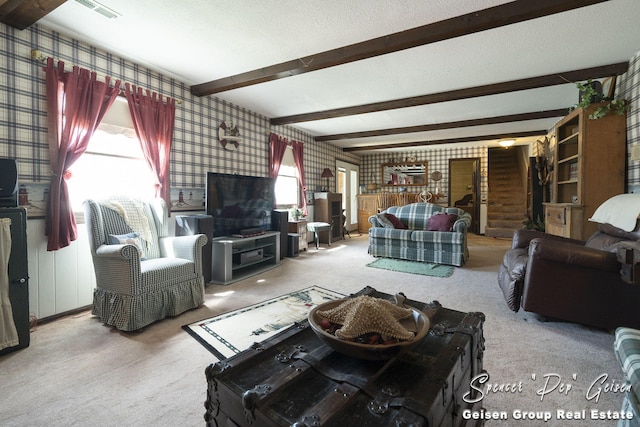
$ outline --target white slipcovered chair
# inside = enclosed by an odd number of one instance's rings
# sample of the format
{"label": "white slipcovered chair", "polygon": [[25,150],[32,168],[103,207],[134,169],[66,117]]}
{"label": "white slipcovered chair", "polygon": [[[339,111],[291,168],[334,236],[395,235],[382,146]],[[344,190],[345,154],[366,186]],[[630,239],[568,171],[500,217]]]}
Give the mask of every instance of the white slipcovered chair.
{"label": "white slipcovered chair", "polygon": [[85,218],[96,277],[96,287],[94,291],[92,314],[97,316],[103,322],[124,331],[137,330],[165,317],[177,315],[204,304],[204,280],[202,272],[202,249],[208,238],[202,234],[172,237],[168,235],[168,209],[162,198],[147,202],[123,196],[102,201],[85,200]]}

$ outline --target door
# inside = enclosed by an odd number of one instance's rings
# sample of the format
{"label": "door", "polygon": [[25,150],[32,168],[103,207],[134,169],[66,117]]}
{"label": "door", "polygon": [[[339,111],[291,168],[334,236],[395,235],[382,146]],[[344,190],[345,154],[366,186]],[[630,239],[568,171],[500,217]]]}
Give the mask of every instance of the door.
{"label": "door", "polygon": [[480,197],[479,193],[480,187],[480,158],[462,158],[458,159],[449,159],[449,197],[450,205],[462,209],[470,214],[472,219],[471,224],[470,231],[474,233],[479,233],[479,222],[480,214],[479,207]]}
{"label": "door", "polygon": [[342,193],[342,207],[344,211],[346,219],[344,226],[346,231],[351,231],[357,229],[358,220],[357,217],[357,201],[356,197],[358,193],[359,183],[359,166],[354,164],[338,160],[336,160],[337,180],[337,192]]}

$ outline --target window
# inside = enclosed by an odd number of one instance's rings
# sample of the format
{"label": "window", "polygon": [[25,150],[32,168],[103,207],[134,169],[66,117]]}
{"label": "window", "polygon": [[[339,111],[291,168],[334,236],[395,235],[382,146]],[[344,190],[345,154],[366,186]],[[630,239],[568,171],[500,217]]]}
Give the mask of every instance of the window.
{"label": "window", "polygon": [[118,98],[105,116],[92,138],[85,153],[70,168],[71,176],[67,181],[72,209],[76,212],[83,212],[83,201],[90,198],[100,199],[115,194],[124,194],[135,197],[148,198],[154,197],[156,178],[144,159],[141,147],[134,131],[126,99]]}
{"label": "window", "polygon": [[287,146],[275,185],[275,191],[276,203],[280,208],[298,206],[299,204],[299,190],[298,171],[294,160],[292,148]]}

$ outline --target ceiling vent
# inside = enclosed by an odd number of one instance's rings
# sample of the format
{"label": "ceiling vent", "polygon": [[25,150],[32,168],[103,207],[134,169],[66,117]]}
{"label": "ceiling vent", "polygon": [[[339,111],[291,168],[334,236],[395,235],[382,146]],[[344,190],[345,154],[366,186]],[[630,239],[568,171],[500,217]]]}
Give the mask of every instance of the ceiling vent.
{"label": "ceiling vent", "polygon": [[105,17],[109,19],[114,19],[122,16],[121,14],[100,3],[96,1],[88,0],[74,0],[79,4],[84,6]]}

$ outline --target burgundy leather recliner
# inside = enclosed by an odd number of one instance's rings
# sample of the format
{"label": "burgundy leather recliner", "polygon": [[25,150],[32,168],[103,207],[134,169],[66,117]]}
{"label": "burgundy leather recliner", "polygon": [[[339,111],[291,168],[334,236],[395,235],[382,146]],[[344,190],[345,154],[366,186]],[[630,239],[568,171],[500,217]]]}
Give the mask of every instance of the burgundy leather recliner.
{"label": "burgundy leather recliner", "polygon": [[622,280],[620,272],[621,266],[616,257],[616,244],[622,241],[639,241],[640,231],[628,232],[608,224],[599,224],[599,230],[586,241],[565,238],[531,230],[518,230],[514,232],[512,247],[505,254],[498,275],[498,281],[509,307],[516,312],[522,307],[525,311],[539,314],[547,318],[579,323],[610,330],[620,326],[640,328],[640,286],[629,284]]}

